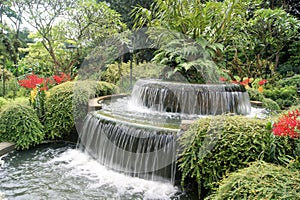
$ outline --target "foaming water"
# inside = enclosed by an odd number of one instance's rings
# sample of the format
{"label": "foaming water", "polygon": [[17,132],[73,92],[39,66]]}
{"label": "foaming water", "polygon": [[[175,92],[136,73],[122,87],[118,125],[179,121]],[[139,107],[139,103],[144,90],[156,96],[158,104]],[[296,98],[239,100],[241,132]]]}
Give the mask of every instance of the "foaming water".
{"label": "foaming water", "polygon": [[126,176],[108,169],[84,153],[69,146],[54,148],[51,146],[29,151],[19,152],[14,152],[3,158],[4,162],[0,169],[0,195],[1,199],[76,199],[173,199],[178,190],[170,183],[165,183],[149,181],[143,179]]}
{"label": "foaming water", "polygon": [[147,181],[147,180],[134,177],[127,176],[123,174],[119,173],[113,171],[108,169],[81,151],[72,149],[65,152],[61,156],[50,161],[53,163],[60,162],[58,163],[67,161],[64,167],[70,170],[69,172],[71,176],[79,176],[84,177],[90,180],[92,182],[87,186],[90,188],[110,188],[116,191],[116,195],[121,198],[122,197],[131,196],[140,197],[144,199],[168,199],[178,191],[171,183],[163,183],[155,181]]}

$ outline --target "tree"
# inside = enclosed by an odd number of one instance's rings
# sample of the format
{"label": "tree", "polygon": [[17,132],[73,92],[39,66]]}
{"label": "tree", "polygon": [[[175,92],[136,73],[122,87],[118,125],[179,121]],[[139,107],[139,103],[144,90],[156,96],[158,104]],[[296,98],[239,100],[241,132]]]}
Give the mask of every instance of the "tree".
{"label": "tree", "polygon": [[127,24],[128,27],[131,28],[133,27],[133,21],[130,15],[131,12],[135,6],[141,6],[149,9],[151,4],[154,1],[152,0],[133,0],[129,1],[119,0],[108,0],[102,1],[104,0],[98,0],[98,2],[106,2],[109,4],[110,8],[115,10],[119,13],[120,13],[122,17],[122,21]]}
{"label": "tree", "polygon": [[226,0],[222,2],[210,1],[204,3],[204,2],[197,0],[154,0],[154,2],[149,9],[140,6],[135,8],[132,13],[135,22],[134,27],[139,28],[146,26],[149,27],[163,27],[189,36],[195,39],[202,37],[212,43],[222,42],[227,35],[227,31],[231,28],[231,20],[234,16],[235,12],[233,12],[238,5],[238,1],[234,0]]}
{"label": "tree", "polygon": [[69,74],[77,63],[80,62],[93,47],[97,45],[107,37],[126,29],[126,26],[121,22],[119,14],[109,8],[107,4],[102,2],[98,3],[94,0],[82,0],[78,1],[68,0],[64,1],[58,0],[50,0],[42,1],[36,0],[32,1],[26,0],[22,0],[25,12],[30,16],[27,20],[37,31],[35,38],[36,41],[40,42],[50,55],[53,64],[54,74],[62,71]]}
{"label": "tree", "polygon": [[[220,44],[228,39],[229,34],[232,27],[232,20],[238,13],[234,12],[239,2],[234,0],[229,0],[222,2],[213,1],[183,0],[155,0],[149,9],[140,6],[135,8],[132,13],[135,21],[134,28],[141,28],[146,26],[150,28],[149,37],[157,41],[157,45],[160,49],[154,60],[167,65],[176,72],[179,72],[191,82],[204,82],[198,78],[203,76],[209,71],[215,71],[216,64],[213,61],[217,63],[222,55],[223,45]],[[183,38],[175,38],[171,36],[174,32],[189,39],[182,41]],[[172,33],[166,35],[165,32]],[[194,42],[189,42],[189,40],[194,40]],[[180,45],[180,39],[183,46]],[[178,44],[176,45],[169,45],[171,44]],[[189,47],[185,45],[190,45]]]}
{"label": "tree", "polygon": [[13,1],[6,1],[1,1],[0,8],[1,30],[1,42],[4,47],[1,49],[5,50],[1,52],[5,59],[13,61],[14,64],[16,64],[19,58],[19,55],[18,48],[26,45],[22,40],[20,37],[21,29],[21,25],[22,9],[17,6]]}
{"label": "tree", "polygon": [[254,11],[254,16],[246,23],[242,26],[239,29],[230,41],[230,47],[228,51],[233,53],[233,59],[229,63],[228,68],[231,72],[235,73],[240,77],[256,78],[260,77],[269,70],[275,71],[278,65],[281,51],[289,41],[292,41],[299,36],[298,29],[299,31],[299,21],[294,17],[290,15],[281,9],[259,9]]}

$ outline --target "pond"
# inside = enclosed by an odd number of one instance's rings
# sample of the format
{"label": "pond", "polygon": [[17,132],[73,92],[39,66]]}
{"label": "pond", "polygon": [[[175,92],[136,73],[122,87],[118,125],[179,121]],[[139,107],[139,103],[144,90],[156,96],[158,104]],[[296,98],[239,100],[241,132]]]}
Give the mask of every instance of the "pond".
{"label": "pond", "polygon": [[189,199],[196,199],[195,195],[182,193],[179,186],[175,186],[169,183],[162,183],[126,176],[108,169],[87,155],[77,149],[75,144],[57,143],[53,143],[39,146],[33,149],[25,151],[15,151],[6,155],[1,158],[0,176],[0,199],[12,199],[16,200],[23,199],[88,199],[118,199],[122,200],[137,199],[179,199],[184,200]]}

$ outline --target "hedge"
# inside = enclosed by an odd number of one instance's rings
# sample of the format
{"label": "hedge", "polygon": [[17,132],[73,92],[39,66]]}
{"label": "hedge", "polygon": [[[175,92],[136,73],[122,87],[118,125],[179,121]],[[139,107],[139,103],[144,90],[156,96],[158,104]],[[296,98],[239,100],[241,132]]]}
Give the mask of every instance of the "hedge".
{"label": "hedge", "polygon": [[17,149],[27,149],[31,146],[33,146],[42,142],[44,138],[44,127],[40,122],[34,109],[26,105],[17,103],[15,104],[9,104],[3,107],[0,113],[0,141],[6,141],[15,143]]}
{"label": "hedge", "polygon": [[182,183],[184,186],[184,181],[188,178],[194,178],[198,185],[198,193],[202,198],[211,192],[212,188],[216,187],[216,183],[229,173],[245,167],[251,162],[261,159],[275,163],[284,164],[289,161],[287,156],[293,156],[293,148],[288,137],[275,137],[271,131],[270,123],[266,120],[249,118],[241,116],[214,116],[199,119],[183,134],[179,141],[182,147],[182,152],[178,161],[179,165],[179,169],[182,174]]}
{"label": "hedge", "polygon": [[231,174],[226,178],[222,180],[219,187],[214,194],[205,199],[210,200],[208,199],[217,200],[225,200],[230,199],[234,200],[253,199],[272,199],[277,200],[281,199],[290,200],[295,200],[300,199],[300,175],[299,171],[294,170],[261,161],[258,161],[253,163],[248,167],[240,170]]}
{"label": "hedge", "polygon": [[45,106],[45,122],[46,134],[47,138],[52,139],[61,138],[68,135],[75,130],[75,120],[81,119],[86,115],[87,109],[87,104],[89,99],[97,96],[101,96],[111,94],[116,92],[116,86],[105,82],[87,81],[78,81],[74,82],[66,82],[61,84],[54,87],[49,90],[49,94],[46,99]]}

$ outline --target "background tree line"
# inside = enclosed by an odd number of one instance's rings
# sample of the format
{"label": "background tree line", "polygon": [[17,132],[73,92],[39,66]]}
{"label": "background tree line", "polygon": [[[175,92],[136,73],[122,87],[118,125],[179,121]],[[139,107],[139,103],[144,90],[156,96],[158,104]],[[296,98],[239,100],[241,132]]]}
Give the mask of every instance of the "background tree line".
{"label": "background tree line", "polygon": [[[60,72],[74,73],[84,59],[93,49],[108,37],[132,28],[151,27],[163,27],[187,35],[196,40],[198,45],[210,52],[210,58],[230,76],[237,74],[243,77],[267,76],[275,71],[285,75],[289,72],[299,73],[300,58],[297,53],[300,47],[299,40],[299,5],[296,1],[258,0],[237,1],[233,0],[213,1],[172,1],[150,0],[146,1],[136,0],[127,1],[73,0],[47,0],[43,1],[37,0],[32,1],[26,0],[2,0],[0,6],[0,34],[1,38],[0,43],[1,61],[7,69],[17,76],[32,71],[45,75],[49,75]],[[200,63],[186,63],[184,55],[180,55],[182,59],[177,59],[175,63],[183,72],[194,67]],[[159,51],[155,53],[157,63],[165,59],[161,57],[168,57],[168,47],[164,46],[166,51]],[[21,26],[25,22],[31,25],[31,31]],[[171,60],[167,62],[175,62]]]}

